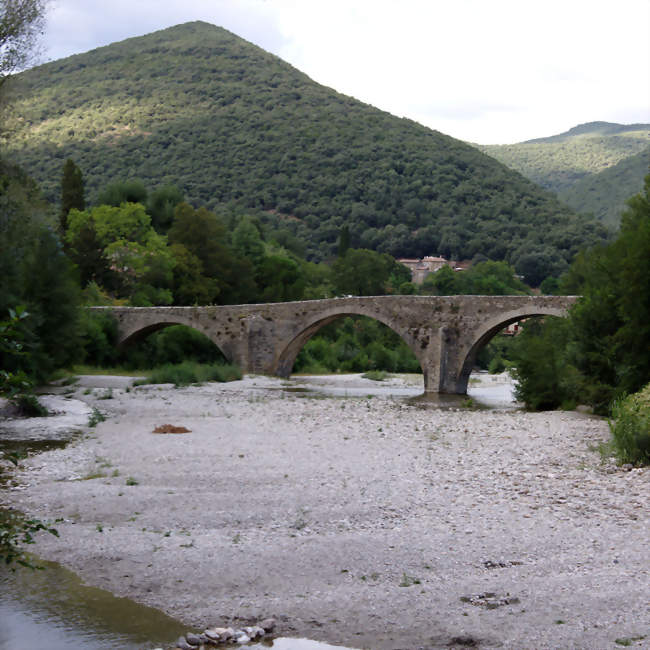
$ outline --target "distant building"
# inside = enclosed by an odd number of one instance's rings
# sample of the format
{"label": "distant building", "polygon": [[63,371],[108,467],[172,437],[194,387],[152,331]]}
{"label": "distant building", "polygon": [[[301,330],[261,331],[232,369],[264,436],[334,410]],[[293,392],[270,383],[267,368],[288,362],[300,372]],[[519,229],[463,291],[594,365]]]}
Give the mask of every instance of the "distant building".
{"label": "distant building", "polygon": [[411,281],[415,284],[421,284],[428,275],[436,272],[445,266],[448,266],[454,270],[464,270],[468,266],[464,264],[438,256],[427,256],[421,259],[413,259],[405,258],[396,260],[410,269],[412,278]]}

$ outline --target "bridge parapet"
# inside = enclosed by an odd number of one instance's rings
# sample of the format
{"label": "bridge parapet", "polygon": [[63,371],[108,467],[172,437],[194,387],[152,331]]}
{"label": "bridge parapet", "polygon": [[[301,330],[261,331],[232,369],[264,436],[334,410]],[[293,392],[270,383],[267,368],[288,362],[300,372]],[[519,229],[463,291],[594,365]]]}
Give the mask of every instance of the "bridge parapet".
{"label": "bridge parapet", "polygon": [[197,329],[213,341],[230,361],[239,365],[247,372],[288,376],[298,353],[310,337],[327,324],[345,315],[362,315],[377,319],[396,331],[412,349],[422,368],[426,392],[465,393],[468,378],[478,350],[496,333],[508,324],[528,317],[545,315],[564,316],[578,298],[574,296],[379,296],[375,297],[355,297],[265,304],[192,307],[95,307],[90,309],[110,312],[117,320],[119,343],[124,344],[169,325],[180,324]]}

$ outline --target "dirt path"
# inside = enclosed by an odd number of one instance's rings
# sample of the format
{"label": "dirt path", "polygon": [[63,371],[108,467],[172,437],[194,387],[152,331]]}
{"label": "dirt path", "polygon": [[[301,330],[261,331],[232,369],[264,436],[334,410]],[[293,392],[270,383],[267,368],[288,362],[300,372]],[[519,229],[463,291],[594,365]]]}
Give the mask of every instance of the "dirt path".
{"label": "dirt path", "polygon": [[[33,457],[15,477],[22,487],[3,496],[34,516],[62,517],[59,539],[44,535],[36,551],[79,572],[87,582],[160,608],[199,630],[206,626],[276,616],[283,636],[302,636],[360,649],[472,647],[614,649],[616,639],[647,637],[632,644],[650,648],[650,470],[617,471],[602,463],[595,445],[609,437],[605,421],[576,414],[426,409],[397,400],[377,398],[321,398],[283,392],[280,379],[248,378],[240,382],[181,389],[113,389],[109,400],[106,387],[77,397],[107,413],[108,418],[70,446]],[[191,434],[153,434],[154,427],[167,423],[191,429]]]}

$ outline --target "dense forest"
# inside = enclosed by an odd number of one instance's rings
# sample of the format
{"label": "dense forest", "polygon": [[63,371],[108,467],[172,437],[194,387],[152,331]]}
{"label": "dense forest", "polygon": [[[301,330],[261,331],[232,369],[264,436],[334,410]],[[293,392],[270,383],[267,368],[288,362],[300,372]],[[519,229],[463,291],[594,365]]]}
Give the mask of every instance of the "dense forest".
{"label": "dense forest", "polygon": [[605,229],[563,206],[554,196],[470,146],[408,120],[400,119],[319,85],[278,58],[220,28],[203,23],[189,23],[34,68],[16,77],[19,88],[6,146],[11,155],[41,185],[48,200],[58,201],[58,175],[65,160],[72,157],[83,173],[90,205],[110,182],[140,179],[152,190],[172,183],[180,188],[189,204],[219,212],[252,213],[269,227],[302,242],[305,258],[316,262],[333,257],[341,227],[348,226],[351,246],[401,256],[441,254],[451,258],[505,260],[519,270],[523,259],[535,256],[547,275],[559,275],[581,247],[603,240]]}
{"label": "dense forest", "polygon": [[600,172],[586,176],[559,193],[560,198],[576,211],[587,214],[592,214],[607,226],[618,228],[620,224],[621,215],[627,199],[639,191],[643,185],[643,179],[650,169],[650,146],[644,150],[625,158],[616,164]]}
{"label": "dense forest", "polygon": [[578,212],[594,216],[609,227],[618,228],[621,214],[625,207],[625,200],[642,189],[644,176],[648,173],[650,164],[650,124],[636,124],[626,125],[604,122],[592,122],[577,126],[564,133],[510,145],[477,145],[480,149],[542,186],[556,193],[561,200]]}

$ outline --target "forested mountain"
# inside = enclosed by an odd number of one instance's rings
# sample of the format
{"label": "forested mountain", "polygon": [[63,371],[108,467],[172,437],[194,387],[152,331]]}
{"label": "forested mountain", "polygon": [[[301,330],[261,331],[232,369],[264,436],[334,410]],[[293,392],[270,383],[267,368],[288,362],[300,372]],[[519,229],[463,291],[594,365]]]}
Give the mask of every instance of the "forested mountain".
{"label": "forested mountain", "polygon": [[[627,158],[638,154],[650,145],[650,124],[639,124],[625,125],[603,122],[593,122],[577,126],[564,133],[548,137],[535,139],[511,145],[477,145],[479,149],[492,156],[540,185],[557,193],[563,193],[581,179],[609,168]],[[639,192],[643,185],[643,175],[640,184],[633,192]]]}
{"label": "forested mountain", "polygon": [[611,227],[618,227],[626,198],[640,191],[650,163],[650,124],[636,124],[626,125],[604,122],[592,122],[577,126],[564,133],[548,137],[535,139],[511,145],[477,145],[480,149],[542,186],[556,193],[561,199],[578,212],[594,215],[601,221]]}
{"label": "forested mountain", "polygon": [[171,184],[179,186],[190,203],[219,211],[257,213],[270,229],[294,235],[306,243],[306,255],[315,261],[333,256],[341,228],[348,225],[351,246],[369,248],[399,256],[438,253],[458,259],[479,255],[520,265],[534,263],[557,275],[577,250],[604,237],[599,225],[570,211],[551,194],[471,146],[405,119],[400,119],[316,83],[280,59],[218,27],[195,21],[40,66],[19,75],[20,93],[3,148],[37,180],[50,200],[58,200],[63,162],[71,157],[81,169],[91,205],[108,183],[139,177],[150,188]]}
{"label": "forested mountain", "polygon": [[570,206],[579,212],[593,215],[608,226],[618,227],[627,199],[638,192],[643,186],[644,178],[650,170],[650,146],[641,152],[623,159],[618,163],[598,173],[589,175],[578,181],[573,185],[559,193],[559,197]]}

